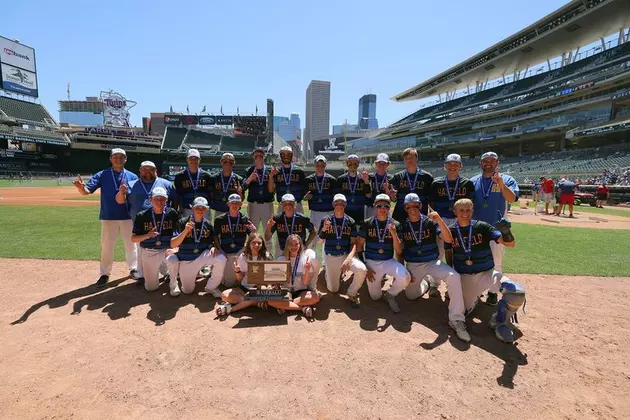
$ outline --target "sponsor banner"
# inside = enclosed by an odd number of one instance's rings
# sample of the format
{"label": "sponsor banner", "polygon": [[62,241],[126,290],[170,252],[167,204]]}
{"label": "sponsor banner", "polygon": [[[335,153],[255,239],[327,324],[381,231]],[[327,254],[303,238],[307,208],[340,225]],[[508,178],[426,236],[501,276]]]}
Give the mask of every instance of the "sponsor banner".
{"label": "sponsor banner", "polygon": [[544,130],[543,129],[542,127],[536,127],[538,128],[534,128],[528,129],[523,131],[523,133],[527,134],[536,133]]}
{"label": "sponsor banner", "polygon": [[3,37],[0,37],[0,62],[8,64],[34,73],[36,72],[35,57],[34,49]]}
{"label": "sponsor banner", "polygon": [[229,126],[233,125],[233,116],[217,115],[165,115],[164,118],[164,123],[167,125],[229,125]]}
{"label": "sponsor banner", "polygon": [[36,74],[33,72],[18,68],[14,66],[4,63],[0,63],[1,81],[1,85],[4,90],[11,91],[24,95],[38,97],[38,92]]}
{"label": "sponsor banner", "polygon": [[132,145],[125,145],[107,144],[100,144],[101,149],[106,149],[108,150],[116,148],[120,148],[126,151],[131,150],[136,150],[138,146]]}
{"label": "sponsor banner", "polygon": [[629,89],[622,92],[614,94],[612,97],[613,100],[629,96],[630,94],[630,89]]}
{"label": "sponsor banner", "polygon": [[574,133],[574,137],[579,137],[584,136],[601,134],[613,131],[620,131],[630,129],[630,123],[622,123],[610,125],[603,127],[597,127],[584,130]]}
{"label": "sponsor banner", "polygon": [[113,136],[132,137],[150,137],[149,133],[138,132],[130,130],[118,129],[110,129],[98,127],[87,127],[83,130],[87,133],[92,134],[109,135]]}
{"label": "sponsor banner", "polygon": [[232,125],[233,123],[233,116],[228,116],[222,115],[220,116],[215,116],[216,118],[216,124],[219,125]]}
{"label": "sponsor banner", "polygon": [[190,115],[183,115],[185,116],[181,116],[181,124],[186,125],[197,125],[199,121],[199,117],[198,116]]}
{"label": "sponsor banner", "polygon": [[177,115],[165,115],[164,118],[164,123],[167,125],[180,125],[181,123],[181,116]]}
{"label": "sponsor banner", "polygon": [[137,103],[134,101],[126,99],[125,97],[118,93],[110,90],[111,91],[102,91],[100,94],[100,98],[103,103],[103,122],[104,126],[123,127],[130,127],[130,114],[129,110],[134,107]]}
{"label": "sponsor banner", "polygon": [[496,138],[497,137],[493,135],[491,136],[483,136],[478,139],[481,141],[487,141],[492,140]]}
{"label": "sponsor banner", "polygon": [[0,162],[0,169],[7,170],[23,170],[25,167],[25,163],[23,162]]}
{"label": "sponsor banner", "polygon": [[41,139],[25,136],[20,136],[5,134],[0,134],[0,139],[5,139],[13,141],[28,142],[33,142],[37,143],[64,146],[69,146],[69,143],[63,141],[51,139]]}

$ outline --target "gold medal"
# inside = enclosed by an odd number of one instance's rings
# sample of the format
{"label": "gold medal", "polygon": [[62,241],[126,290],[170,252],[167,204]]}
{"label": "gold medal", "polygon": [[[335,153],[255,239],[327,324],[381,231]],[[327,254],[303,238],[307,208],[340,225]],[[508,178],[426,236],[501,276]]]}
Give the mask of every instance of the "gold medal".
{"label": "gold medal", "polygon": [[379,254],[383,254],[384,253],[384,249],[380,248],[379,247],[378,252]]}
{"label": "gold medal", "polygon": [[194,254],[198,254],[199,253],[199,249],[197,248],[196,247],[193,251]]}
{"label": "gold medal", "polygon": [[465,262],[467,266],[472,266],[473,262],[472,260],[468,259],[469,260],[465,260],[467,261]]}
{"label": "gold medal", "polygon": [[336,248],[337,250],[341,250],[341,245],[337,245]]}

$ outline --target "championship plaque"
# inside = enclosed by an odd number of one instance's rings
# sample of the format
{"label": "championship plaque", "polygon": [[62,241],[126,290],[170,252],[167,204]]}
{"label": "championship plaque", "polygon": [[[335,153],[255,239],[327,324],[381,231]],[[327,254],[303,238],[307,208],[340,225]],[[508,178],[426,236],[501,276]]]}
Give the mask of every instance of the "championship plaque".
{"label": "championship plaque", "polygon": [[288,290],[286,287],[289,281],[291,272],[289,261],[248,261],[247,280],[248,284],[257,286],[257,290],[251,290],[245,294],[245,300],[252,301],[289,300]]}

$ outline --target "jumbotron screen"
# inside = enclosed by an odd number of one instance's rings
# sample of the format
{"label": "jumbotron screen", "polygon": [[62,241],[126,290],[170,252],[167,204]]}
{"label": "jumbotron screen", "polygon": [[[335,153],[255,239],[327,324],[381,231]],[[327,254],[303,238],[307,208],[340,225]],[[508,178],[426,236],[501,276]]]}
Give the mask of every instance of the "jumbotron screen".
{"label": "jumbotron screen", "polygon": [[266,123],[267,125],[266,117],[262,116],[233,116],[233,123],[235,135],[266,136]]}

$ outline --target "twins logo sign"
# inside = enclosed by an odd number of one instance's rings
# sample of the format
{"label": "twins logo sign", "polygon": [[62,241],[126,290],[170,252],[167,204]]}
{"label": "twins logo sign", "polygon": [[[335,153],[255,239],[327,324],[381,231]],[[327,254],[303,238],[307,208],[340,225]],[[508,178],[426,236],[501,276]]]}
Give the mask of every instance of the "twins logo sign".
{"label": "twins logo sign", "polygon": [[130,115],[129,110],[135,106],[136,102],[127,99],[120,94],[111,90],[109,91],[102,91],[100,97],[103,103],[103,108],[104,126],[119,127],[130,127]]}

